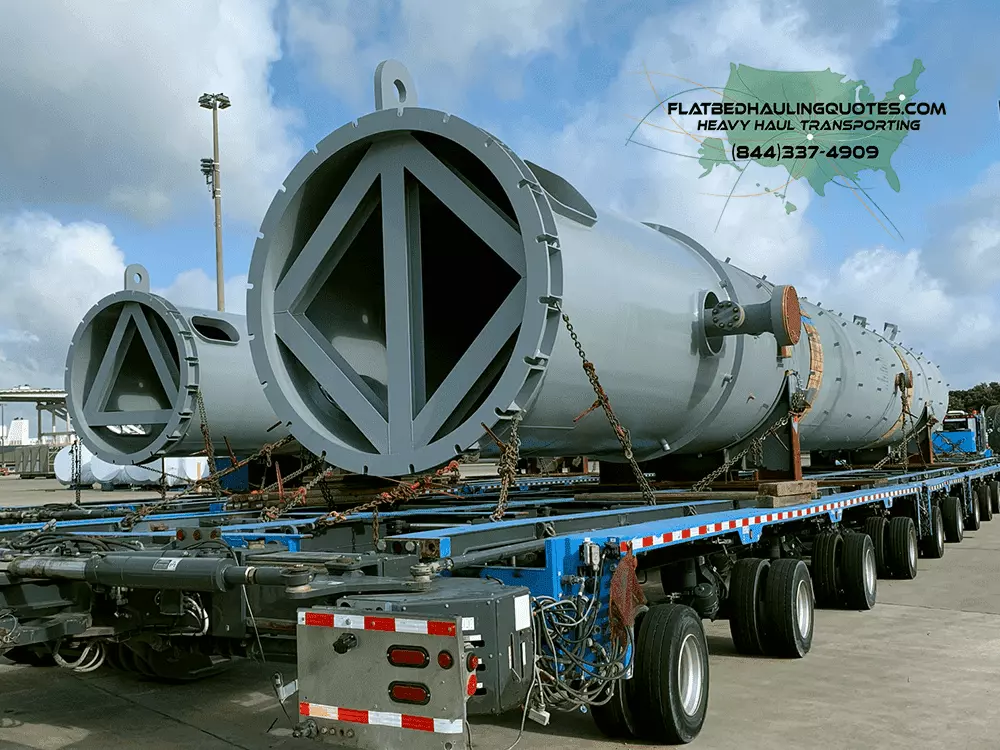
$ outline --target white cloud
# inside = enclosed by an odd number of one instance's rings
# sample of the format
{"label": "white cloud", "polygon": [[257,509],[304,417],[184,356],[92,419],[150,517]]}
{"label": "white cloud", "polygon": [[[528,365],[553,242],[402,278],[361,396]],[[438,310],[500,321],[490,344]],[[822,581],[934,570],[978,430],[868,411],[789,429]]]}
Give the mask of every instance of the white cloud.
{"label": "white cloud", "polygon": [[979,180],[966,194],[955,200],[948,201],[932,213],[928,265],[954,289],[955,293],[972,291],[979,292],[987,291],[1000,281],[1000,161],[987,169]]}
{"label": "white cloud", "polygon": [[[754,167],[745,172],[734,192],[738,196],[780,189],[797,210],[788,215],[782,201],[770,195],[727,199],[739,174],[730,168],[718,168],[703,179],[697,161],[624,142],[638,119],[667,95],[696,85],[720,86],[728,79],[730,63],[789,70],[814,70],[828,67],[848,75],[854,74],[860,56],[892,34],[896,21],[894,0],[855,0],[855,13],[838,14],[839,24],[825,17],[822,3],[763,0],[717,0],[689,4],[648,18],[636,32],[617,78],[607,90],[583,106],[557,136],[537,131],[516,140],[497,135],[522,148],[525,159],[537,154],[539,163],[567,178],[597,206],[604,205],[633,217],[669,225],[692,236],[721,258],[728,256],[748,270],[790,280],[807,268],[814,232],[806,218],[812,190],[798,181],[782,189],[788,179],[785,170]],[[666,150],[694,156],[699,146],[693,138],[643,126],[635,139]],[[652,120],[657,126],[677,128],[666,116]],[[705,92],[690,97],[703,101],[715,99]]]}
{"label": "white cloud", "polygon": [[918,351],[923,351],[939,366],[953,388],[966,388],[980,382],[997,380],[997,356],[990,354],[1000,342],[1000,333],[995,324],[1000,308],[995,294],[966,292],[957,294],[949,292],[947,283],[928,270],[925,253],[915,249],[903,252],[880,248],[854,252],[828,275],[812,277],[806,284],[800,285],[800,291],[825,307],[844,312],[845,317],[854,314],[864,315],[875,330],[881,331],[885,321],[899,325],[899,341]]}
{"label": "white cloud", "polygon": [[[151,292],[166,298],[177,306],[198,308],[208,310],[215,310],[217,303],[217,290],[215,278],[211,278],[202,269],[192,269],[179,274],[167,288],[153,288]],[[226,279],[224,287],[224,303],[226,312],[244,315],[246,307],[247,278],[246,273]]]}
{"label": "white cloud", "polygon": [[[4,269],[0,291],[0,388],[23,384],[41,387],[62,387],[65,363],[70,341],[86,312],[103,297],[122,289],[126,259],[106,226],[91,222],[62,223],[49,215],[38,213],[23,213],[16,216],[0,216],[0,268]],[[215,310],[215,282],[201,268],[180,273],[167,287],[152,290],[178,305]],[[245,309],[246,275],[238,275],[226,280],[226,310],[242,314]]]}
{"label": "white cloud", "polygon": [[106,0],[81,6],[52,0],[35,0],[29,3],[7,3],[0,29],[0,109],[4,114],[0,121],[0,194],[13,195],[23,205],[69,202],[103,205],[146,221],[161,221],[205,196],[198,159],[212,155],[211,114],[196,104],[203,92],[225,92],[233,106],[220,114],[221,163],[227,216],[258,225],[271,198],[302,149],[292,135],[297,113],[275,106],[269,86],[269,66],[281,57],[280,40],[271,18],[278,0],[210,0],[194,3],[176,0],[142,3]]}
{"label": "white cloud", "polygon": [[[494,3],[472,3],[465,0],[441,0],[397,3],[377,0],[356,0],[350,3],[297,2],[288,6],[287,33],[293,55],[312,64],[321,80],[352,106],[369,112],[373,105],[372,77],[376,64],[386,58],[401,59],[414,76],[419,96],[422,87],[433,95],[432,107],[446,109],[460,105],[471,86],[492,91],[504,99],[519,95],[525,66],[537,55],[562,50],[575,22],[583,17],[584,0],[510,0]],[[378,21],[381,17],[389,19],[384,29]]]}
{"label": "white cloud", "polygon": [[17,216],[0,217],[0,268],[4,268],[0,296],[0,387],[29,383],[36,386],[61,386],[67,351],[73,333],[88,309],[103,296],[121,288],[124,268],[124,257],[106,226],[85,221],[64,224],[50,216],[36,213],[25,213]]}

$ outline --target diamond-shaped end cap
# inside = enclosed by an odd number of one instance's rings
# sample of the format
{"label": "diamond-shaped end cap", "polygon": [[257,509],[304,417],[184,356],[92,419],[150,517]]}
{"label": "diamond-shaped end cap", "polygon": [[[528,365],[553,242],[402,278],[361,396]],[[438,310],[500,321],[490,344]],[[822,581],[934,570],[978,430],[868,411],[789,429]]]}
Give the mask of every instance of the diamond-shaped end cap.
{"label": "diamond-shaped end cap", "polygon": [[540,383],[560,320],[553,302],[562,290],[562,269],[552,209],[532,170],[498,140],[462,119],[436,111],[407,105],[376,111],[330,134],[294,168],[266,214],[250,267],[247,319],[254,365],[271,406],[299,442],[334,465],[355,473],[389,476],[412,474],[445,464],[484,436],[483,423],[492,429],[530,401]]}

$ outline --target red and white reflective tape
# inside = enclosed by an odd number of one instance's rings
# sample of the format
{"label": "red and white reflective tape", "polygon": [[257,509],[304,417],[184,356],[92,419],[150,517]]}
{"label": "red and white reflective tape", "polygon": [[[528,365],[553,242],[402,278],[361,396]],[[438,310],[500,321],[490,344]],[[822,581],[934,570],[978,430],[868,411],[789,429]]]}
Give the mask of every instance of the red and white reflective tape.
{"label": "red and white reflective tape", "polygon": [[303,716],[360,724],[391,727],[442,734],[461,734],[464,730],[463,719],[450,720],[387,712],[343,708],[313,703],[301,702],[299,706],[299,714]]}
{"label": "red and white reflective tape", "polygon": [[456,636],[457,632],[456,623],[452,622],[403,618],[322,612],[298,611],[298,625],[386,632],[391,632],[438,636]]}
{"label": "red and white reflective tape", "polygon": [[912,494],[913,490],[891,490],[862,496],[848,500],[844,500],[763,515],[725,521],[679,530],[657,535],[650,535],[620,542],[620,550],[622,554],[628,553],[629,547],[634,551],[707,536],[740,528],[809,516],[901,495]]}

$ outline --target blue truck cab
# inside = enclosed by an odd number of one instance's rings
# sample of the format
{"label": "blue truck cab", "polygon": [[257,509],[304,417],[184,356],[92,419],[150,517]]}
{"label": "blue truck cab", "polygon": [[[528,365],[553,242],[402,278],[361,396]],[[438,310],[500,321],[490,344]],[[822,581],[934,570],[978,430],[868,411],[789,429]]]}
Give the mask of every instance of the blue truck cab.
{"label": "blue truck cab", "polygon": [[994,454],[988,445],[984,410],[968,412],[960,410],[953,410],[947,412],[942,422],[941,429],[933,433],[933,444],[935,455],[941,458],[974,456],[989,457]]}

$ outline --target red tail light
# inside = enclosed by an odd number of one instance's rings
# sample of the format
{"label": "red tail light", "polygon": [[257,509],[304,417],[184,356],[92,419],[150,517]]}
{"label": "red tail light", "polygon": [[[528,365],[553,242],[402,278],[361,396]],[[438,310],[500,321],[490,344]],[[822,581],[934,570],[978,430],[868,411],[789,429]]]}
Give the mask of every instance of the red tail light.
{"label": "red tail light", "polygon": [[415,683],[392,682],[389,687],[389,695],[392,700],[399,703],[422,705],[427,704],[430,700],[430,696],[429,689],[423,685]]}
{"label": "red tail light", "polygon": [[441,651],[438,655],[437,659],[439,666],[443,669],[450,669],[454,663],[454,657],[447,651]]}
{"label": "red tail light", "polygon": [[413,646],[391,646],[387,652],[387,658],[390,664],[398,667],[421,668],[425,667],[430,663],[429,654],[424,648]]}
{"label": "red tail light", "polygon": [[479,657],[475,654],[469,654],[467,660],[467,667],[470,672],[475,672],[479,664]]}

